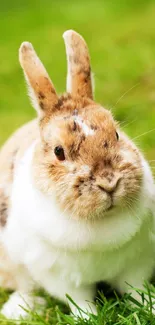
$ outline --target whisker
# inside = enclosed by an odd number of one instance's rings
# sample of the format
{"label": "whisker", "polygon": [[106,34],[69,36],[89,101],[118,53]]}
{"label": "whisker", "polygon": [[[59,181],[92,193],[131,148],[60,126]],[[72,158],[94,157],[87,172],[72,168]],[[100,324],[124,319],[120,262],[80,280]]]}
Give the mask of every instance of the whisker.
{"label": "whisker", "polygon": [[132,140],[136,140],[134,139],[140,138],[140,137],[152,132],[155,131],[155,127],[154,129],[148,131],[143,133],[144,134],[142,134],[131,139]]}
{"label": "whisker", "polygon": [[128,206],[130,211],[134,214],[136,218],[140,220],[140,218],[138,214],[136,213],[135,215],[135,211],[133,211],[130,205]]}
{"label": "whisker", "polygon": [[124,99],[124,96],[130,92],[132,90],[139,85],[140,85],[140,81],[139,83],[137,83],[125,92],[117,101],[115,105],[115,106],[120,102],[123,97]]}
{"label": "whisker", "polygon": [[135,118],[135,119],[131,121],[124,125],[123,126],[122,128],[124,128],[132,124],[137,121],[137,118]]}

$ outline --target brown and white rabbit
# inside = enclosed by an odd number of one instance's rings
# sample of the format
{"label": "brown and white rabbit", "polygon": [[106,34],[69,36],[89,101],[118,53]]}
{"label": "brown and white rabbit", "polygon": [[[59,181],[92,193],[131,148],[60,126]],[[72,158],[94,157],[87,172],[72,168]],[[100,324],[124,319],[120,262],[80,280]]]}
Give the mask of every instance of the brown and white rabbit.
{"label": "brown and white rabbit", "polygon": [[[64,33],[68,64],[67,93],[59,97],[44,67],[37,56],[31,44],[26,42],[21,45],[20,52],[20,62],[25,74],[33,104],[38,113],[38,119],[31,122],[17,131],[1,150],[0,157],[0,220],[1,224],[0,237],[1,244],[0,285],[16,290],[2,308],[2,313],[7,317],[17,318],[26,314],[25,310],[18,306],[27,304],[33,308],[34,301],[31,294],[35,287],[42,287],[52,295],[66,302],[66,294],[70,295],[77,304],[84,310],[90,309],[89,302],[93,302],[95,291],[95,283],[99,281],[106,281],[122,293],[132,291],[131,286],[143,288],[143,281],[151,278],[155,264],[155,250],[154,237],[155,225],[153,211],[155,191],[153,178],[149,167],[143,156],[129,138],[120,130],[111,113],[93,100],[90,61],[87,47],[82,37],[75,32],[70,30]],[[95,307],[92,303],[91,309],[95,312]],[[73,308],[73,313],[78,311]]]}

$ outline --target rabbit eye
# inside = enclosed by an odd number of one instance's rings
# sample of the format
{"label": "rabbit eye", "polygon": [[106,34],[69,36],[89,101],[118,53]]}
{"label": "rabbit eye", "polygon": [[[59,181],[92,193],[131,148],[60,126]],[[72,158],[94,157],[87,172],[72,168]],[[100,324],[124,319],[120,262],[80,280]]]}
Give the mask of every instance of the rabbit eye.
{"label": "rabbit eye", "polygon": [[62,147],[63,146],[57,146],[56,148],[55,146],[54,152],[56,156],[60,161],[64,161],[65,159],[64,151]]}
{"label": "rabbit eye", "polygon": [[118,141],[119,139],[119,135],[116,131],[116,137]]}

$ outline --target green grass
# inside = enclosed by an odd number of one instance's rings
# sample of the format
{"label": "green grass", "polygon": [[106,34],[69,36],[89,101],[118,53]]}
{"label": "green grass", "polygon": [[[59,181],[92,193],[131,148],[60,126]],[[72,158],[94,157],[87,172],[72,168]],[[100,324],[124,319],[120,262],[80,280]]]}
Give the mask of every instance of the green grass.
{"label": "green grass", "polygon": [[[22,72],[18,62],[18,49],[22,41],[28,41],[32,42],[48,71],[57,89],[60,93],[65,91],[66,69],[66,63],[65,50],[61,34],[67,29],[75,29],[85,37],[90,49],[93,70],[95,75],[96,92],[96,100],[100,102],[106,107],[112,109],[115,116],[122,124],[122,128],[131,136],[142,149],[148,160],[153,160],[155,156],[155,131],[153,131],[155,127],[155,30],[155,0],[146,0],[69,0],[26,0],[6,0],[0,2],[0,29],[1,33],[0,46],[0,87],[1,91],[0,102],[0,144],[2,144],[17,127],[34,117],[35,113],[29,102]],[[86,322],[81,319],[77,324],[90,324],[117,325],[129,324],[144,325],[153,324],[153,317],[146,307],[140,306],[131,307],[128,303],[129,297],[123,299],[115,298],[108,300],[102,296],[104,304],[100,305],[98,316],[91,316],[91,320]],[[24,324],[69,324],[76,324],[71,317],[65,318],[64,307],[59,312],[60,304],[48,297],[48,306],[43,318],[33,314],[30,320]],[[7,293],[1,291],[0,300],[1,304],[6,299]],[[11,323],[1,320],[1,324],[9,325]]]}
{"label": "green grass", "polygon": [[[155,318],[150,307],[152,304],[151,300],[155,298],[155,289],[152,285],[151,289],[147,284],[144,291],[138,291],[138,289],[134,289],[139,292],[140,298],[140,302],[133,299],[130,295],[126,295],[121,299],[115,292],[112,298],[106,298],[103,293],[99,293],[98,296],[97,302],[96,302],[98,314],[96,315],[91,314],[91,311],[85,315],[90,318],[88,319],[85,318],[84,313],[82,316],[82,310],[77,306],[81,315],[77,318],[70,314],[66,306],[59,302],[53,299],[46,294],[41,294],[46,298],[47,304],[46,310],[42,315],[38,315],[37,312],[31,311],[27,305],[28,316],[27,320],[22,319],[18,322],[5,320],[4,317],[0,317],[0,325],[13,325],[17,324],[22,325],[54,325],[52,324],[61,325],[155,325]],[[1,291],[1,300],[5,298],[6,300],[7,294],[3,291]],[[70,297],[69,298],[70,302],[75,304]],[[144,307],[144,301],[147,304]]]}

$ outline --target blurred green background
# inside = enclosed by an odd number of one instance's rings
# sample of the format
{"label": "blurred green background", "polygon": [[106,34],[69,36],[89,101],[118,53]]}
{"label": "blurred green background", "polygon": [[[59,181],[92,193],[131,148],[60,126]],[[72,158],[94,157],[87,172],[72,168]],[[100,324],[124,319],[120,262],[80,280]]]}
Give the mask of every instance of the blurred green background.
{"label": "blurred green background", "polygon": [[44,63],[59,93],[65,92],[66,74],[66,61],[65,50],[62,35],[65,30],[74,29],[83,35],[89,46],[93,71],[95,75],[95,94],[96,100],[112,110],[116,118],[122,123],[122,127],[135,141],[142,149],[149,160],[155,159],[155,120],[155,0],[78,0],[74,1],[60,0],[28,1],[16,0],[0,0],[0,145],[19,126],[35,116],[35,112],[29,102],[22,72],[18,60],[18,49],[22,41],[28,41],[32,42],[41,59]]}

